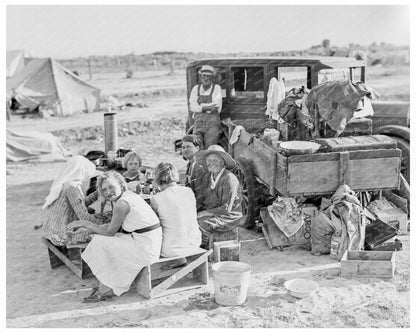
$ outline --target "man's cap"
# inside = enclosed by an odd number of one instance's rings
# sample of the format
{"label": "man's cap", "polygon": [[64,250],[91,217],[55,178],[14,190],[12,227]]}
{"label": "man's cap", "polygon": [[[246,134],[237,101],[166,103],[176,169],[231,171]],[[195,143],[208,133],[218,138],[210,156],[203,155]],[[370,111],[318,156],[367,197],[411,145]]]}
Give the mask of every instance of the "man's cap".
{"label": "man's cap", "polygon": [[203,65],[199,71],[198,73],[201,74],[210,75],[214,75],[215,71],[213,67],[209,65]]}

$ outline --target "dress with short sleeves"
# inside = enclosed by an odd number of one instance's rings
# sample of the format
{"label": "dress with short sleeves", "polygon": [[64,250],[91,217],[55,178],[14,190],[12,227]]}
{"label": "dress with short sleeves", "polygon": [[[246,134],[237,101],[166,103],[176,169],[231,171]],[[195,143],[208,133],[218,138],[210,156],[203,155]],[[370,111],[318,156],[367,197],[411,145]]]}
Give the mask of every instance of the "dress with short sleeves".
{"label": "dress with short sleeves", "polygon": [[151,205],[158,215],[162,226],[163,233],[163,237],[161,254],[163,257],[182,256],[190,255],[196,252],[201,244],[201,234],[197,221],[196,200],[193,191],[187,187],[177,185],[173,185],[158,193],[151,198]]}
{"label": "dress with short sleeves", "polygon": [[[91,269],[93,273],[101,283],[113,289],[114,294],[118,296],[129,290],[131,284],[142,268],[153,263],[159,259],[162,240],[162,229],[158,228],[144,233],[133,233],[129,234],[117,233],[113,236],[94,235],[90,243],[82,254],[83,259]],[[138,195],[130,191],[125,191],[119,200],[123,200],[128,203],[130,210],[122,224],[123,229],[130,232],[134,230],[144,228],[159,223],[158,217],[149,205]]]}

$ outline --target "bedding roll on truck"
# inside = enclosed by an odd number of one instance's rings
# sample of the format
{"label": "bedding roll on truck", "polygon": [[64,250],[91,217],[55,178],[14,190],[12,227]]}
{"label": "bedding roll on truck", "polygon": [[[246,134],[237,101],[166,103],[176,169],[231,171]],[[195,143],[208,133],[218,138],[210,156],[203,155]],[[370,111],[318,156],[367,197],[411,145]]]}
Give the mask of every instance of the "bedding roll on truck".
{"label": "bedding roll on truck", "polygon": [[[409,103],[401,102],[369,101],[378,95],[365,84],[365,62],[352,58],[326,57],[272,57],[268,58],[247,58],[205,59],[192,62],[186,67],[188,99],[192,88],[198,81],[198,70],[204,65],[214,66],[216,73],[216,83],[222,87],[223,107],[220,115],[222,122],[222,131],[219,144],[238,162],[234,172],[239,179],[243,189],[243,211],[245,215],[244,227],[254,227],[260,215],[260,208],[268,206],[279,197],[292,197],[301,203],[332,195],[340,185],[346,184],[357,193],[364,207],[369,194],[381,194],[383,190],[392,190],[409,200],[409,186],[407,181],[410,177],[409,162]],[[192,113],[190,109],[185,131],[192,134],[193,124]],[[174,148],[179,147],[179,139]]]}

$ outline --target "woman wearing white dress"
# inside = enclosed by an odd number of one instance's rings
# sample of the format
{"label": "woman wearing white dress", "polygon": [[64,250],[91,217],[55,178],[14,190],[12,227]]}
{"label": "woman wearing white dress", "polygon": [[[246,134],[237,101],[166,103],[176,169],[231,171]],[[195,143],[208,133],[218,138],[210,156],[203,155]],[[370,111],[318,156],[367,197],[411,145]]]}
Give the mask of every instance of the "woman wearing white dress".
{"label": "woman wearing white dress", "polygon": [[110,225],[96,225],[87,221],[76,221],[69,224],[67,228],[69,232],[75,232],[79,230],[86,229],[96,234],[82,254],[82,258],[88,265],[99,282],[98,288],[94,288],[93,293],[88,297],[84,298],[84,302],[97,302],[109,299],[114,295],[119,296],[129,290],[131,284],[142,268],[153,263],[159,259],[162,240],[162,231],[158,217],[147,203],[137,194],[127,190],[127,184],[121,175],[110,170],[98,179],[97,187],[103,197],[114,203],[113,216]]}
{"label": "woman wearing white dress", "polygon": [[165,257],[180,256],[186,256],[195,253],[201,243],[201,233],[198,227],[195,195],[191,189],[177,184],[179,178],[177,170],[171,163],[160,163],[155,170],[154,184],[162,191],[151,197],[150,202],[151,206],[155,211],[159,217],[163,232],[161,256]]}

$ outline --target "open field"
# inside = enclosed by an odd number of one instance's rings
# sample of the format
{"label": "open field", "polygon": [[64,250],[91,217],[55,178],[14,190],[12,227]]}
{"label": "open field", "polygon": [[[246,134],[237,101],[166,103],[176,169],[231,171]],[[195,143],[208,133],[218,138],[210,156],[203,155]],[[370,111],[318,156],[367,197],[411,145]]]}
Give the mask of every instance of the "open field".
{"label": "open field", "polygon": [[[409,235],[399,236],[403,243],[403,251],[397,253],[396,272],[394,279],[360,278],[349,279],[340,276],[339,264],[326,256],[315,257],[308,252],[293,247],[284,251],[269,250],[261,233],[241,229],[242,248],[241,261],[254,265],[247,302],[241,307],[222,307],[214,304],[212,280],[207,287],[148,301],[137,295],[133,289],[114,301],[95,304],[82,304],[81,299],[90,293],[96,279],[80,280],[65,267],[50,270],[46,249],[40,240],[42,232],[32,227],[42,221],[42,205],[50,185],[64,163],[26,163],[7,164],[7,222],[6,226],[7,274],[7,305],[6,314],[8,327],[392,327],[410,327]],[[141,154],[145,164],[153,166],[162,161],[170,161],[183,171],[186,163],[173,149],[173,140],[182,136],[187,113],[185,73],[181,70],[172,75],[164,72],[138,72],[133,79],[124,79],[125,73],[119,73],[94,75],[91,83],[101,88],[104,96],[115,96],[119,101],[142,103],[146,107],[133,107],[117,111],[119,128],[132,122],[139,124],[135,133],[119,136],[119,147],[134,147]],[[103,111],[66,118],[22,119],[14,115],[6,127],[16,129],[46,131],[60,131],[62,143],[75,153],[104,148],[103,133],[96,135],[87,132],[81,137],[76,135],[80,129],[103,125]],[[380,93],[382,99],[409,100],[409,73],[404,69],[369,68],[367,84]],[[290,278],[309,278],[320,284],[320,289],[309,299],[298,300],[287,294],[282,283]]]}

